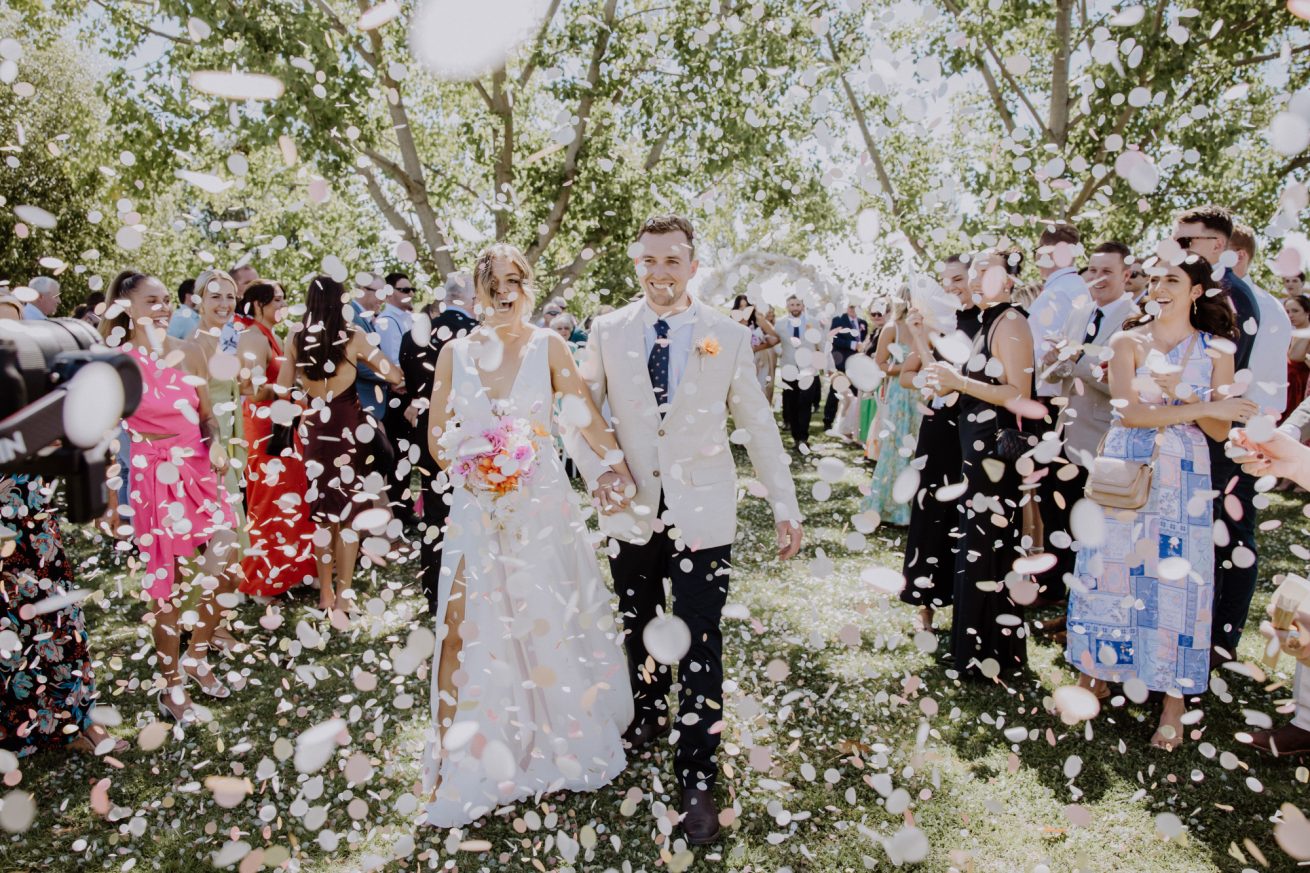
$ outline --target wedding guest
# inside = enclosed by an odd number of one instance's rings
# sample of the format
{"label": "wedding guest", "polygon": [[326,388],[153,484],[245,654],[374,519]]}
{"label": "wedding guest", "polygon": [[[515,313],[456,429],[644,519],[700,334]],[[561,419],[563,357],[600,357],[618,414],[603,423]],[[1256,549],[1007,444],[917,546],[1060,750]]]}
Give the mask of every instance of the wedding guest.
{"label": "wedding guest", "polygon": [[1066,599],[1065,578],[1074,571],[1076,553],[1071,543],[1070,514],[1074,504],[1082,498],[1088,469],[1095,457],[1099,443],[1113,424],[1110,388],[1104,376],[1110,341],[1136,309],[1126,287],[1131,253],[1127,246],[1114,241],[1099,244],[1092,252],[1084,278],[1091,296],[1088,306],[1076,306],[1064,328],[1062,338],[1053,343],[1041,363],[1039,378],[1059,386],[1055,401],[1058,410],[1057,430],[1063,443],[1061,455],[1048,468],[1045,478],[1051,481],[1039,504],[1045,537],[1045,550],[1057,558],[1054,567],[1035,577],[1048,603]]}
{"label": "wedding guest", "polygon": [[[938,495],[942,487],[962,481],[963,458],[959,430],[959,402],[947,403],[945,398],[923,390],[921,371],[926,364],[940,360],[931,341],[934,335],[951,332],[948,325],[938,330],[924,323],[923,313],[910,309],[904,323],[909,339],[910,352],[897,379],[902,387],[917,389],[930,405],[922,410],[922,417],[912,465],[920,471],[919,487],[911,503],[903,567],[906,582],[899,599],[916,607],[915,630],[932,630],[935,610],[954,603],[955,574],[961,504],[959,498],[945,499]],[[940,289],[959,302],[954,327],[973,341],[981,328],[981,312],[973,301],[969,286],[969,259],[963,255],[952,255],[940,266]]]}
{"label": "wedding guest", "polygon": [[[1072,224],[1053,222],[1045,225],[1038,242],[1037,267],[1043,281],[1043,288],[1030,307],[1028,318],[1037,366],[1055,342],[1062,338],[1062,332],[1074,309],[1090,305],[1090,297],[1086,285],[1073,260],[1081,250],[1079,232]],[[1040,435],[1053,428],[1059,412],[1053,401],[1059,386],[1046,382],[1038,382],[1036,396],[1049,409],[1046,421],[1034,423]]]}
{"label": "wedding guest", "polygon": [[838,378],[837,374],[845,374],[847,359],[856,352],[861,343],[868,337],[869,325],[865,319],[859,317],[856,305],[850,302],[844,312],[832,319],[829,330],[829,348],[831,352],[833,369],[830,377],[828,394],[824,405],[823,422],[825,431],[833,429],[839,403],[839,395],[850,391],[849,382],[844,378]]}
{"label": "wedding guest", "polygon": [[[1217,288],[1209,262],[1191,254],[1180,265],[1147,262],[1153,278],[1150,298],[1159,314],[1132,317],[1111,341],[1110,388],[1118,417],[1105,442],[1103,456],[1150,464],[1153,470],[1148,500],[1137,512],[1108,507],[1103,510],[1103,546],[1080,545],[1068,605],[1066,658],[1081,673],[1080,684],[1103,697],[1109,693],[1104,683],[1135,679],[1166,695],[1152,746],[1170,751],[1183,742],[1186,697],[1206,692],[1210,667],[1211,610],[1215,594],[1214,551],[1211,543],[1210,452],[1205,439],[1224,440],[1233,421],[1245,421],[1258,410],[1251,400],[1227,395],[1233,386],[1234,358],[1216,339],[1234,340],[1236,332],[1232,311],[1222,299],[1208,293]],[[1125,598],[1136,604],[1125,609]]]}
{"label": "wedding guest", "polygon": [[36,298],[25,305],[23,311],[23,319],[28,320],[45,320],[55,316],[61,301],[61,287],[59,282],[53,278],[45,276],[37,276],[30,280],[28,287],[37,294]]}
{"label": "wedding guest", "polygon": [[[1255,479],[1239,469],[1224,451],[1224,435],[1209,438],[1211,480],[1215,494],[1215,584],[1212,640],[1217,661],[1236,658],[1236,650],[1258,579],[1258,556],[1256,538]],[[1233,229],[1232,213],[1221,207],[1209,205],[1184,211],[1175,220],[1173,239],[1183,248],[1214,266],[1228,248]],[[1229,268],[1223,268],[1219,283],[1236,318],[1234,369],[1238,374],[1250,368],[1253,348],[1261,323],[1261,310],[1253,290]]]}
{"label": "wedding guest", "polygon": [[1290,319],[1280,302],[1249,279],[1249,270],[1256,256],[1257,248],[1254,232],[1249,226],[1235,222],[1229,241],[1229,250],[1236,254],[1238,260],[1232,267],[1233,275],[1247,283],[1257,303],[1260,324],[1258,342],[1253,344],[1249,364],[1251,372],[1245,396],[1255,401],[1263,414],[1281,419],[1285,411],[1296,406],[1287,402],[1287,357],[1292,338],[1292,327]]}
{"label": "wedding guest", "polygon": [[[191,340],[199,346],[207,365],[209,394],[217,427],[215,437],[229,459],[221,478],[222,494],[237,521],[238,544],[243,553],[250,547],[243,504],[240,471],[246,460],[240,409],[240,387],[237,371],[238,333],[228,330],[237,307],[236,284],[226,272],[206,269],[194,281],[193,301],[197,307],[199,321]],[[214,631],[210,647],[227,653],[233,653],[239,643],[226,626],[221,623]],[[191,598],[197,598],[200,592],[193,589],[192,595],[182,605],[192,607]],[[176,312],[170,322],[170,329],[176,318]]]}
{"label": "wedding guest", "polygon": [[229,272],[237,286],[238,295],[243,296],[247,288],[262,280],[258,271],[251,263],[245,262],[234,266]]}
{"label": "wedding guest", "polygon": [[74,311],[73,317],[88,322],[94,327],[98,327],[105,300],[105,295],[103,291],[93,291],[87,297],[84,303],[79,305]]}
{"label": "wedding guest", "polygon": [[886,377],[882,382],[878,416],[871,429],[870,443],[877,442],[870,455],[876,462],[870,484],[869,495],[861,502],[861,510],[874,510],[884,523],[899,526],[909,525],[911,504],[896,501],[893,495],[894,486],[910,463],[917,441],[922,414],[917,390],[903,386],[899,377],[910,350],[908,331],[903,324],[909,308],[909,289],[905,288],[893,301],[893,318],[881,330],[875,354],[875,362]]}
{"label": "wedding guest", "polygon": [[737,295],[733,302],[732,311],[733,318],[750,329],[752,346],[757,377],[762,388],[771,401],[770,387],[777,361],[776,347],[782,342],[773,325],[757,314],[757,310],[747,295]]}
{"label": "wedding guest", "polygon": [[[1269,621],[1261,622],[1261,632],[1271,640],[1277,639],[1281,650],[1296,659],[1294,691],[1295,713],[1291,722],[1280,727],[1236,734],[1237,739],[1275,757],[1298,758],[1310,752],[1310,602],[1298,607],[1291,629],[1276,629]],[[1291,481],[1302,490],[1310,490],[1310,448],[1301,442],[1310,435],[1301,431],[1301,425],[1310,420],[1310,402],[1305,402],[1291,415],[1292,426],[1285,424],[1266,441],[1257,443],[1243,428],[1233,434],[1233,443],[1248,453],[1243,463],[1246,473],[1257,477],[1272,476]],[[1267,608],[1272,619],[1276,605],[1271,602]]]}
{"label": "wedding guest", "polygon": [[178,305],[171,316],[168,327],[168,335],[181,340],[189,340],[194,336],[200,322],[199,307],[196,297],[196,280],[188,277],[180,283],[177,289],[177,297]]}
{"label": "wedding guest", "polygon": [[1296,296],[1304,294],[1304,287],[1306,275],[1304,271],[1300,271],[1290,276],[1283,277],[1283,287],[1285,295],[1290,296]]}
{"label": "wedding guest", "polygon": [[1143,307],[1149,288],[1148,278],[1140,258],[1132,257],[1130,267],[1129,276],[1126,287],[1128,294],[1132,297],[1134,304],[1140,311]]}
{"label": "wedding guest", "polygon": [[[858,397],[858,420],[856,440],[864,448],[865,456],[877,464],[877,436],[872,432],[878,409],[878,395],[883,390],[880,386],[872,391],[860,391]],[[886,301],[876,300],[870,305],[868,317],[871,332],[859,349],[859,354],[875,358],[881,333],[886,325]],[[909,346],[908,339],[904,344],[908,351]]]}
{"label": "wedding guest", "polygon": [[[1310,335],[1292,337],[1286,357],[1287,388],[1286,401],[1286,409],[1280,420],[1280,424],[1286,421],[1293,411],[1307,397],[1307,387],[1310,382]],[[1303,294],[1287,298],[1284,302],[1284,308],[1293,330],[1299,333],[1310,331],[1310,295]]]}
{"label": "wedding guest", "polygon": [[[392,388],[382,420],[386,436],[394,451],[394,465],[388,469],[388,502],[394,515],[407,524],[417,523],[414,507],[415,496],[410,489],[411,476],[420,451],[412,429],[405,414],[409,404],[402,389]],[[375,320],[381,351],[391,364],[399,366],[403,337],[413,331],[413,301],[415,290],[409,277],[400,271],[386,275],[384,290],[386,302]]]}
{"label": "wedding guest", "polygon": [[6,553],[0,559],[0,634],[14,634],[18,642],[0,661],[0,746],[22,758],[42,749],[68,747],[83,753],[121,753],[130,748],[126,740],[116,740],[91,719],[98,698],[83,610],[77,600],[51,611],[38,612],[34,606],[44,600],[72,595],[77,586],[62,543],[58,517],[50,508],[51,488],[37,478],[0,475],[0,542],[6,543]]}
{"label": "wedding guest", "polygon": [[[208,663],[209,640],[223,616],[222,597],[236,590],[241,578],[236,559],[235,517],[222,497],[218,477],[228,462],[219,440],[207,386],[208,366],[198,345],[166,336],[170,313],[169,294],[157,278],[127,269],[116,276],[110,288],[108,309],[100,327],[102,336],[134,358],[143,374],[143,392],[138,408],[123,422],[132,442],[129,498],[135,541],[147,569],[143,584],[153,604],[152,630],[161,680],[159,712],[183,723],[196,719],[185,681],[195,680],[205,695],[224,699],[231,694]],[[203,588],[187,656],[181,659],[178,596],[186,593],[177,578],[191,569],[196,573],[192,584]]]}
{"label": "wedding guest", "polygon": [[361,407],[356,385],[365,366],[392,387],[404,384],[399,368],[392,366],[362,328],[346,321],[344,311],[353,300],[339,282],[320,275],[310,282],[306,297],[306,315],[287,350],[286,361],[280,364],[276,382],[280,396],[297,384],[310,405],[300,427],[310,485],[307,494],[311,518],[326,535],[312,537],[320,586],[320,609],[350,612],[354,608],[353,577],[359,550],[359,535],[350,524],[378,495],[369,492],[365,479],[382,463],[376,445],[359,442],[360,427],[367,422],[376,431],[381,425]]}
{"label": "wedding guest", "polygon": [[403,337],[400,355],[400,363],[409,401],[406,415],[413,427],[420,450],[419,463],[423,529],[421,553],[423,590],[433,616],[437,615],[437,596],[441,559],[441,538],[450,508],[447,482],[444,476],[438,476],[438,466],[428,449],[430,421],[429,405],[436,362],[444,345],[451,340],[465,335],[477,326],[472,277],[465,272],[452,272],[446,276],[440,312],[432,318],[431,329],[424,343],[419,343],[412,333]]}
{"label": "wedding guest", "polygon": [[956,556],[951,654],[960,677],[972,679],[1012,676],[1026,665],[1026,641],[1022,607],[1010,595],[1009,588],[1018,578],[1012,567],[1021,552],[1020,476],[1013,462],[996,456],[1005,431],[1019,430],[1021,421],[1012,408],[1032,395],[1033,332],[1021,309],[1009,302],[1009,294],[1022,268],[1022,255],[1016,251],[992,250],[975,257],[970,269],[970,293],[979,306],[981,327],[974,341],[974,352],[964,373],[943,361],[925,366],[923,382],[936,395],[959,393],[959,436],[963,474],[967,485],[958,524],[962,534]]}
{"label": "wedding guest", "polygon": [[787,298],[787,315],[778,320],[774,330],[780,338],[779,374],[783,382],[782,410],[784,421],[792,437],[795,449],[807,449],[812,416],[819,397],[819,372],[823,364],[824,331],[822,323],[808,314],[803,300],[796,294]]}
{"label": "wedding guest", "polygon": [[[237,350],[242,408],[242,427],[247,449],[245,476],[250,547],[242,561],[244,593],[264,597],[278,596],[316,577],[316,566],[311,542],[316,528],[306,509],[309,482],[305,462],[299,447],[291,439],[289,447],[271,445],[274,427],[273,412],[277,397],[274,387],[286,365],[283,345],[274,331],[286,312],[285,290],[278,284],[261,280],[247,287],[241,298],[240,312],[250,327],[241,334]],[[320,607],[325,598],[320,592]]]}
{"label": "wedding guest", "polygon": [[572,337],[576,328],[576,323],[572,316],[568,313],[564,313],[551,320],[548,326],[549,329],[559,334],[566,343],[569,343],[572,350],[576,351],[576,345],[572,343],[570,338]]}
{"label": "wedding guest", "polygon": [[[357,290],[350,300],[351,320],[354,326],[364,333],[366,339],[376,346],[379,340],[375,318],[385,299],[383,278],[375,273],[361,274],[362,282],[357,276]],[[374,369],[365,364],[359,364],[358,384],[357,389],[361,407],[379,422],[383,422],[389,395],[388,383]]]}

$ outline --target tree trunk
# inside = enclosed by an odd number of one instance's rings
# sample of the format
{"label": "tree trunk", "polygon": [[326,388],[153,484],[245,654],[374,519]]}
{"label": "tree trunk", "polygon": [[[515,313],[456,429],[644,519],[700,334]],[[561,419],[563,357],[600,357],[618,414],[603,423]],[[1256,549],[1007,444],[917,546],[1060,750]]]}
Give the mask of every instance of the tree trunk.
{"label": "tree trunk", "polygon": [[514,161],[514,107],[511,97],[505,89],[506,73],[503,67],[492,75],[492,99],[493,109],[500,122],[501,128],[493,172],[495,190],[493,197],[496,241],[505,241],[510,231],[510,216],[513,203]]}
{"label": "tree trunk", "polygon": [[1055,52],[1053,56],[1049,121],[1047,125],[1051,137],[1055,144],[1063,148],[1068,141],[1070,108],[1069,83],[1074,0],[1056,0]]}

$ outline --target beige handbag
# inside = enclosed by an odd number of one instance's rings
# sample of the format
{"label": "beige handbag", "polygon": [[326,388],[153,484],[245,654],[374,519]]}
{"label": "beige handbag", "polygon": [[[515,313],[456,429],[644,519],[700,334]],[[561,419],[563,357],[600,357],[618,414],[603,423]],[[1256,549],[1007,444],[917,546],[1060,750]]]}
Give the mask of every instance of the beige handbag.
{"label": "beige handbag", "polygon": [[1145,463],[1123,459],[1106,457],[1102,455],[1108,431],[1098,446],[1097,455],[1092,463],[1084,490],[1085,496],[1100,505],[1109,508],[1133,510],[1141,509],[1148,502],[1153,478],[1153,467],[1158,458],[1160,434],[1157,436],[1150,461]]}
{"label": "beige handbag", "polygon": [[[1102,506],[1115,509],[1140,510],[1148,501],[1153,479],[1153,468],[1158,459],[1164,428],[1158,428],[1151,457],[1146,463],[1117,458],[1109,458],[1102,455],[1109,432],[1104,435],[1098,445],[1096,456],[1092,463],[1084,491],[1085,496]],[[1197,337],[1194,332],[1181,359],[1185,365]]]}

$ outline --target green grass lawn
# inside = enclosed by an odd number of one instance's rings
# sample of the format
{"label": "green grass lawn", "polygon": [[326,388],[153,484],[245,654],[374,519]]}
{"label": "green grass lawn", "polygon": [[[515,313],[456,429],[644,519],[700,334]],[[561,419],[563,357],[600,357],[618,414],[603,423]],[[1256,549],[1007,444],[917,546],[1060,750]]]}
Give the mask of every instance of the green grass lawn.
{"label": "green grass lawn", "polygon": [[[1056,647],[1037,641],[1030,647],[1031,675],[1018,688],[961,686],[951,680],[937,639],[911,634],[909,608],[874,591],[859,573],[877,564],[900,568],[902,529],[884,528],[862,537],[850,525],[868,472],[850,450],[816,442],[817,452],[846,460],[846,473],[825,502],[814,499],[817,456],[797,463],[797,482],[807,520],[805,551],[785,567],[772,560],[772,525],[762,501],[746,497],[729,602],[738,606],[724,622],[727,686],[720,803],[737,814],[719,846],[691,851],[678,838],[672,764],[664,750],[633,764],[614,786],[599,792],[518,804],[461,833],[416,829],[417,762],[429,707],[426,663],[406,655],[411,633],[428,622],[409,557],[362,573],[366,617],[345,633],[312,618],[310,593],[279,603],[280,626],[260,627],[264,610],[252,604],[240,610],[252,648],[226,667],[241,674],[246,688],[212,708],[212,722],[169,734],[160,749],[123,754],[122,766],[48,752],[22,761],[20,789],[34,793],[38,817],[27,832],[1,836],[0,870],[206,870],[220,851],[243,860],[241,870],[619,870],[862,871],[927,853],[919,869],[975,871],[1053,870],[1191,871],[1293,868],[1272,835],[1280,805],[1301,802],[1309,775],[1294,764],[1265,760],[1233,739],[1252,720],[1286,721],[1288,665],[1261,681],[1225,669],[1205,697],[1195,739],[1171,755],[1148,748],[1156,713],[1132,704],[1108,706],[1094,723],[1069,728],[1050,712],[1050,693],[1075,679]],[[87,609],[103,701],[119,709],[125,723],[114,732],[135,740],[156,715],[140,685],[152,672],[139,603],[124,595],[136,587],[110,549],[81,530],[69,532],[69,548],[100,595]],[[1306,572],[1292,545],[1307,540],[1300,502],[1277,496],[1263,516],[1261,584],[1240,656],[1254,664],[1262,654],[1256,626],[1279,571]],[[300,732],[335,717],[346,721],[350,740],[312,777],[298,773],[291,755]],[[249,778],[254,792],[232,808],[220,808],[204,783],[211,775]],[[91,811],[92,787],[108,779],[109,816]]]}

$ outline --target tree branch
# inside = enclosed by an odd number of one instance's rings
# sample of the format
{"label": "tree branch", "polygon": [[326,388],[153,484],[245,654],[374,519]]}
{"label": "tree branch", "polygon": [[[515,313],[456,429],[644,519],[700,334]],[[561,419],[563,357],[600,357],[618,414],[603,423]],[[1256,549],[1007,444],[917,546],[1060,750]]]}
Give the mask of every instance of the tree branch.
{"label": "tree branch", "polygon": [[[558,278],[548,297],[562,296],[565,289],[570,286],[589,271],[600,258],[595,255],[594,249],[608,240],[611,235],[608,231],[597,231],[585,238],[582,248],[571,263],[551,273]],[[582,252],[589,248],[593,249],[593,256],[588,259],[583,259]]]}
{"label": "tree branch", "polygon": [[542,50],[550,26],[560,5],[560,0],[551,0],[551,4],[535,39],[533,43],[533,48],[518,79],[518,87],[521,91],[526,87],[536,70],[536,59]]}
{"label": "tree branch", "polygon": [[429,250],[421,241],[413,227],[395,207],[388,198],[374,172],[366,167],[356,167],[356,171],[363,180],[370,196],[379,211],[392,227],[413,245],[428,267],[437,267],[436,272],[444,274],[451,271],[434,263]]}
{"label": "tree branch", "polygon": [[[450,254],[450,245],[432,204],[427,190],[423,164],[419,154],[399,83],[393,80],[381,60],[383,56],[382,37],[376,29],[368,32],[373,54],[378,62],[376,69],[383,85],[395,93],[395,100],[385,99],[401,156],[403,179],[398,178],[404,188],[418,218],[422,235],[442,274],[453,269],[453,260]],[[368,8],[368,0],[357,0],[362,13]]]}
{"label": "tree branch", "polygon": [[112,17],[116,14],[121,16],[134,28],[143,33],[162,38],[176,44],[190,44],[190,39],[184,39],[174,34],[170,34],[159,30],[147,24],[142,23],[120,10],[113,10],[101,0],[91,0],[94,4],[102,9]]}
{"label": "tree branch", "polygon": [[[1005,67],[1004,63],[994,45],[984,32],[980,38],[989,55],[997,66],[1003,79],[1028,110],[1034,122],[1048,139],[1054,140],[1050,130],[1043,122],[1035,106],[1025,91]],[[951,13],[958,17],[962,17],[964,10],[953,0],[944,0],[944,4]]]}
{"label": "tree branch", "polygon": [[601,25],[592,54],[583,91],[576,114],[578,119],[573,128],[574,138],[568,145],[562,162],[560,190],[536,239],[525,254],[529,262],[534,264],[558,233],[570,203],[577,174],[577,161],[586,139],[588,123],[594,104],[603,61],[613,32],[617,0],[606,0]]}
{"label": "tree branch", "polygon": [[894,186],[882,159],[881,154],[868,126],[866,115],[842,69],[838,51],[832,36],[829,32],[826,37],[833,61],[838,70],[838,76],[850,105],[880,184],[890,203],[892,214],[916,254],[924,262],[929,261],[928,253],[918,239],[905,229],[902,205],[896,195]]}
{"label": "tree branch", "polygon": [[[314,4],[328,20],[331,28],[345,37],[347,42],[351,43],[368,65],[377,70],[377,55],[366,47],[358,43],[355,39],[353,31],[342,21],[326,0],[313,0]],[[368,7],[360,3],[361,11]]]}
{"label": "tree branch", "polygon": [[[505,90],[506,71],[502,68],[493,73],[492,111],[500,119],[501,127],[500,147],[497,152],[493,168],[493,214],[497,241],[503,241],[509,233],[510,221],[510,204],[513,194],[515,141],[514,106]],[[535,261],[529,257],[530,264]]]}
{"label": "tree branch", "polygon": [[486,89],[484,85],[478,80],[474,80],[472,84],[475,89],[482,98],[490,111],[496,112],[496,105],[491,95]]}
{"label": "tree branch", "polygon": [[1012,134],[1016,127],[1016,123],[1012,113],[1007,105],[987,62],[981,55],[974,53],[974,57],[977,67],[982,75],[989,94],[1008,132]]}
{"label": "tree branch", "polygon": [[[1271,53],[1234,60],[1227,63],[1227,66],[1234,68],[1242,67],[1261,63],[1272,60],[1279,59],[1282,55],[1282,50]],[[1310,44],[1306,44],[1291,48],[1289,55],[1294,55],[1310,50]]]}

